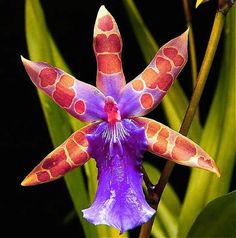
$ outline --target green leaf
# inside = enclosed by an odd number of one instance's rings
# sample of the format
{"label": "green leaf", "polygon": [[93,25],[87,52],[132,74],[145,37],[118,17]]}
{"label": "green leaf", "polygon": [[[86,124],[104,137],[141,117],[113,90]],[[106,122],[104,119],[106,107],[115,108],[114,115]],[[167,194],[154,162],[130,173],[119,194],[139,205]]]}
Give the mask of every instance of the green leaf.
{"label": "green leaf", "polygon": [[[44,14],[38,0],[30,1],[32,0],[26,0],[25,10],[26,26],[26,36],[29,53],[31,59],[37,61],[46,61],[53,65],[68,71],[68,68],[64,61],[60,55],[52,37],[48,31],[44,18]],[[72,132],[72,127],[70,123],[70,119],[65,111],[61,110],[49,97],[38,91],[42,107],[53,143],[55,147],[62,143]],[[85,186],[85,182],[83,178],[81,169],[77,169],[65,176],[67,186],[84,230],[87,237],[97,237],[97,232],[93,225],[90,224],[82,218],[81,210],[89,206],[88,200],[89,201]]]}
{"label": "green leaf", "polygon": [[[123,2],[132,26],[136,37],[146,62],[149,63],[157,52],[159,48],[155,40],[146,26],[144,22],[133,1],[134,0],[123,0]],[[181,124],[189,102],[178,81],[176,81],[168,92],[168,93],[163,99],[161,104],[164,108],[165,113],[169,124],[175,130],[179,130]],[[200,138],[202,130],[199,122],[196,117],[193,121],[192,126],[189,133],[189,137],[193,139],[196,142],[198,142]]]}
{"label": "green leaf", "polygon": [[228,192],[235,163],[235,151],[236,153],[235,136],[236,131],[235,124],[235,72],[235,58],[236,52],[235,45],[236,33],[234,24],[235,18],[235,5],[226,17],[224,50],[217,88],[213,100],[200,144],[216,161],[221,173],[221,178],[219,179],[215,176],[209,173],[195,169],[192,171],[179,222],[179,231],[178,236],[185,237],[192,224],[203,207],[211,200]]}
{"label": "green leaf", "polygon": [[236,58],[236,49],[235,45],[236,35],[235,23],[236,13],[236,7],[234,6],[229,13],[226,20],[225,31],[225,46],[221,69],[219,76],[219,82],[217,88],[216,93],[207,122],[200,145],[205,148],[215,159],[222,175],[220,180],[213,176],[210,177],[206,201],[209,201],[228,192],[236,159],[236,144],[235,139],[236,127],[235,114],[236,116],[235,105],[235,90],[236,70],[235,66]]}
{"label": "green leaf", "polygon": [[[177,195],[173,189],[170,184],[167,184],[160,202],[154,223],[152,231],[152,235],[155,237],[160,237],[158,236],[165,237],[174,237],[177,233],[177,224],[178,218],[180,211],[181,205],[179,199]],[[149,177],[153,184],[156,184],[160,176],[160,171],[152,165],[146,162],[144,162],[144,167]]]}
{"label": "green leaf", "polygon": [[220,197],[214,200],[207,205],[199,215],[195,221],[189,232],[187,237],[190,238],[209,237],[207,238],[214,237],[236,237],[236,228],[235,224],[236,220],[236,191]]}

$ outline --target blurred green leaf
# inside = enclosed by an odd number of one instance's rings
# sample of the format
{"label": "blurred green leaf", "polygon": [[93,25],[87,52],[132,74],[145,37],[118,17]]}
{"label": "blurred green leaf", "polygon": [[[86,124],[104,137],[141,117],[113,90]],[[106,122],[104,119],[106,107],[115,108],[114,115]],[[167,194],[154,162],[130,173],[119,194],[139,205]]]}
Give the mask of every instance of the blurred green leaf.
{"label": "blurred green leaf", "polygon": [[[159,48],[153,37],[144,22],[133,1],[134,0],[122,0],[130,20],[131,24],[140,47],[143,54],[146,62],[149,63],[157,52]],[[164,108],[165,113],[169,124],[175,130],[179,130],[181,124],[189,102],[178,81],[176,81],[163,99],[161,104]],[[188,135],[196,142],[198,142],[200,138],[202,130],[199,122],[197,116],[193,121],[191,128]]]}
{"label": "blurred green leaf", "polygon": [[207,238],[214,237],[236,237],[236,191],[220,197],[207,204],[207,205],[198,216],[190,230],[187,237],[190,238],[209,237]]}
{"label": "blurred green leaf", "polygon": [[[162,198],[158,207],[158,209],[154,223],[152,231],[152,235],[155,237],[174,237],[177,233],[177,224],[178,218],[180,211],[181,205],[178,197],[173,189],[170,184],[167,184],[167,185],[162,196]],[[160,171],[152,165],[146,162],[144,162],[144,167],[149,177],[153,184],[156,184],[160,176]]]}
{"label": "blurred green leaf", "polygon": [[221,179],[218,178],[212,174],[202,171],[194,169],[191,175],[180,218],[179,225],[179,231],[178,235],[181,237],[185,237],[192,224],[203,207],[210,201],[215,198],[228,192],[235,163],[235,153],[236,151],[235,136],[236,131],[235,126],[235,59],[236,54],[235,45],[236,34],[235,27],[235,8],[234,6],[226,17],[224,50],[217,88],[213,100],[200,144],[216,161],[221,173]]}
{"label": "blurred green leaf", "polygon": [[236,36],[235,22],[236,16],[236,7],[234,6],[231,10],[226,19],[225,32],[225,46],[221,69],[219,76],[219,82],[217,88],[215,97],[209,114],[200,145],[208,151],[215,159],[222,175],[220,179],[218,179],[214,176],[210,176],[206,201],[209,201],[228,192],[236,159],[236,145],[235,136],[236,132],[235,117],[236,113],[235,102],[235,90],[236,70],[235,66],[236,58],[236,46],[235,48]]}
{"label": "blurred green leaf", "polygon": [[[25,12],[26,22],[26,34],[27,42],[30,58],[35,61],[46,61],[53,65],[68,71],[68,68],[61,56],[48,30],[44,19],[44,15],[38,0],[30,1],[32,0],[26,0]],[[70,120],[66,112],[60,109],[49,97],[42,93],[38,92],[45,117],[52,140],[55,147],[62,143],[72,132],[72,127],[68,121]],[[82,225],[86,236],[89,237],[97,237],[96,228],[82,218],[81,210],[89,206],[88,200],[89,201],[87,192],[85,187],[85,183],[80,169],[76,169],[64,177],[73,202]],[[77,121],[77,127],[80,127]]]}

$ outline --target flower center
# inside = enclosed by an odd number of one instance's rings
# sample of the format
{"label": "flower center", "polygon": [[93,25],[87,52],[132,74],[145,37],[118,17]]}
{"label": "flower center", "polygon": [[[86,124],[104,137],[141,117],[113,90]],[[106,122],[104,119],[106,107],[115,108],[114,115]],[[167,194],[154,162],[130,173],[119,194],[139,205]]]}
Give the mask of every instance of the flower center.
{"label": "flower center", "polygon": [[102,133],[102,139],[103,139],[105,144],[109,143],[109,153],[112,158],[116,153],[120,155],[123,155],[123,149],[122,144],[126,139],[126,137],[130,135],[129,133],[124,127],[121,121],[112,121],[111,123],[107,123]]}
{"label": "flower center", "polygon": [[109,96],[108,95],[105,99],[104,111],[107,113],[107,120],[109,123],[113,125],[117,123],[115,122],[121,121],[120,112],[118,108],[118,106],[113,97]]}

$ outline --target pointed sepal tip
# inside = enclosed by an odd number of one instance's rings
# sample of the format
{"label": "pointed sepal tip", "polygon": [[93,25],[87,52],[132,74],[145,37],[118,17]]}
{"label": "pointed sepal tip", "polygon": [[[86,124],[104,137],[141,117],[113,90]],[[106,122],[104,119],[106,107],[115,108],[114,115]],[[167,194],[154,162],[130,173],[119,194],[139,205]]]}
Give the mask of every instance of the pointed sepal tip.
{"label": "pointed sepal tip", "polygon": [[212,171],[211,172],[215,173],[218,178],[222,177],[221,176],[220,172],[214,160],[212,160],[213,162],[213,166],[214,166]]}
{"label": "pointed sepal tip", "polygon": [[21,55],[20,58],[21,56],[21,60],[25,68],[30,65],[32,65],[33,62],[25,58]]}
{"label": "pointed sepal tip", "polygon": [[21,55],[20,54],[21,60],[23,63],[23,64],[27,63],[28,60]]}
{"label": "pointed sepal tip", "polygon": [[189,26],[186,31],[181,34],[181,37],[184,39],[182,40],[187,40],[188,38],[189,30]]}
{"label": "pointed sepal tip", "polygon": [[108,13],[109,13],[105,6],[106,5],[101,5],[101,7],[99,8],[97,16],[102,16],[107,14]]}
{"label": "pointed sepal tip", "polygon": [[29,175],[25,177],[25,179],[21,182],[21,186],[29,186],[36,185],[38,181],[35,175],[36,174],[29,174]]}

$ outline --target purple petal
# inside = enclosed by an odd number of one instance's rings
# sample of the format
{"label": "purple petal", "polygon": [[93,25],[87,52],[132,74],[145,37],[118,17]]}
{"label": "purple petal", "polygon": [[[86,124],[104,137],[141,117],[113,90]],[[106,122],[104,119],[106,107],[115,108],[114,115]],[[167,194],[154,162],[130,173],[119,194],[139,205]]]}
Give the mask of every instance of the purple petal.
{"label": "purple petal", "polygon": [[123,90],[120,98],[117,102],[119,106],[121,113],[121,117],[124,118],[134,116],[140,116],[145,115],[156,107],[164,97],[176,78],[183,68],[187,61],[187,50],[188,30],[181,35],[173,39],[161,47],[151,62],[142,73],[133,80],[127,84]]}
{"label": "purple petal", "polygon": [[121,50],[122,52],[122,41],[120,33],[117,25],[113,17],[107,10],[104,6],[101,6],[98,13],[95,24],[94,29],[94,41],[93,45],[96,58],[97,62],[97,77],[96,84],[98,89],[102,91],[105,96],[112,96],[116,101],[120,94],[126,83],[122,67]]}
{"label": "purple petal", "polygon": [[27,60],[22,58],[26,70],[30,77],[32,81],[37,87],[43,91],[55,101],[58,105],[64,109],[73,116],[77,118],[82,121],[90,122],[106,118],[106,114],[103,109],[105,97],[104,97],[103,93],[93,86],[78,80],[77,79],[61,70],[43,62],[35,62]]}
{"label": "purple petal", "polygon": [[139,127],[131,120],[126,119],[121,122],[117,122],[114,126],[105,122],[101,123],[95,133],[87,137],[89,144],[89,153],[96,159],[98,170],[98,175],[99,183],[95,199],[90,208],[83,210],[84,218],[96,225],[100,224],[104,224],[118,228],[122,233],[127,230],[131,229],[146,222],[152,217],[155,212],[146,202],[142,188],[142,180],[141,165],[143,152],[147,147],[144,131],[144,129]]}
{"label": "purple petal", "polygon": [[121,73],[111,74],[107,74],[97,73],[97,88],[103,92],[105,96],[111,96],[116,100],[118,100],[120,96],[120,94],[124,86],[122,85],[121,84],[121,80],[124,80],[124,77],[123,72],[119,72]]}

